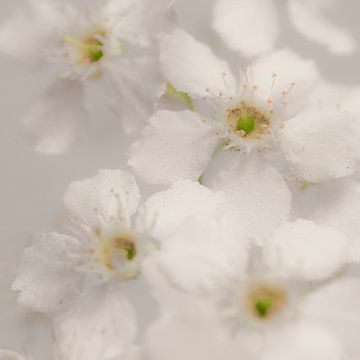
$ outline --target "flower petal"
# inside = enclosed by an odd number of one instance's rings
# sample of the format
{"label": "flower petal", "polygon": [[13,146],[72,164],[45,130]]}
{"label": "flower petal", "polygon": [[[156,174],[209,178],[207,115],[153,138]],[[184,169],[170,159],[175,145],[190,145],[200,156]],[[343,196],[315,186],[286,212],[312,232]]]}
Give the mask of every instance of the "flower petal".
{"label": "flower petal", "polygon": [[118,115],[122,122],[125,133],[130,134],[140,130],[145,124],[154,111],[154,103],[159,100],[161,95],[164,92],[165,86],[159,70],[158,62],[153,59],[148,57],[131,58],[125,58],[113,59],[104,63],[105,74],[107,78],[109,86],[107,95],[110,107]]}
{"label": "flower petal", "polygon": [[337,55],[349,55],[355,52],[357,48],[357,42],[353,35],[346,29],[338,27],[324,17],[322,12],[325,14],[329,7],[333,7],[333,5],[337,3],[335,1],[303,0],[289,0],[288,5],[290,20],[295,28],[303,35],[310,40],[326,46],[328,50]]}
{"label": "flower petal", "polygon": [[150,183],[170,184],[178,180],[189,178],[193,180],[198,179],[211,159],[212,154],[217,145],[219,140],[217,135],[215,126],[210,122],[204,122],[202,118],[197,114],[187,110],[179,112],[173,112],[162,110],[155,114],[150,120],[150,124],[144,129],[141,140],[133,144],[130,151],[130,159],[128,163],[134,170],[139,177]]}
{"label": "flower petal", "polygon": [[165,35],[160,44],[160,61],[162,69],[167,81],[171,83],[177,90],[189,93],[191,96],[200,97],[209,95],[207,88],[214,94],[233,94],[235,90],[236,82],[230,69],[227,63],[218,59],[209,47],[196,40],[184,31],[177,28],[171,35]]}
{"label": "flower petal", "polygon": [[71,300],[78,291],[81,285],[81,276],[76,273],[74,269],[77,259],[68,255],[79,251],[80,245],[77,239],[66,235],[62,235],[54,233],[45,234],[30,247],[25,250],[23,256],[18,274],[12,285],[12,290],[19,291],[18,302],[22,305],[42,313],[54,311],[61,307],[61,305]]}
{"label": "flower petal", "polygon": [[287,121],[284,129],[279,131],[279,135],[280,145],[287,159],[291,164],[295,173],[302,180],[310,182],[322,182],[332,178],[339,178],[349,176],[358,169],[360,162],[360,121],[354,116],[334,110],[330,112],[314,113],[309,113],[297,116]]}
{"label": "flower petal", "polygon": [[121,216],[124,220],[129,222],[132,214],[137,210],[140,199],[139,189],[135,181],[135,177],[126,171],[118,170],[99,170],[95,177],[73,182],[68,186],[64,196],[64,205],[68,213],[73,220],[94,227],[101,225],[100,219],[109,222],[114,218]]}
{"label": "flower petal", "polygon": [[36,65],[45,63],[48,59],[48,55],[60,48],[62,38],[66,33],[66,19],[64,13],[70,5],[59,4],[55,2],[44,0],[30,0],[27,5],[20,6],[16,11],[0,28],[0,34],[1,52],[5,53],[20,61]]}
{"label": "flower petal", "polygon": [[220,0],[216,2],[213,11],[213,26],[222,39],[229,48],[246,56],[255,56],[273,49],[278,38],[279,34],[279,27],[278,11],[275,1],[247,0]]}
{"label": "flower petal", "polygon": [[80,82],[65,80],[56,80],[49,88],[41,100],[35,104],[23,120],[30,137],[37,152],[55,155],[64,153],[78,139],[81,130],[86,120],[86,115],[83,98],[83,88]]}
{"label": "flower petal", "polygon": [[347,260],[347,238],[343,233],[335,229],[330,228],[317,225],[310,221],[299,219],[293,223],[285,223],[276,231],[273,238],[269,242],[265,244],[264,255],[265,262],[272,272],[278,276],[310,280],[322,280],[328,278],[341,268]]}
{"label": "flower petal", "polygon": [[137,331],[135,311],[127,299],[121,294],[116,286],[106,288],[103,287],[90,294],[85,294],[68,310],[64,313],[56,317],[54,321],[55,345],[55,359],[60,360],[88,360],[111,359],[121,359],[125,358]]}
{"label": "flower petal", "polygon": [[301,316],[307,318],[311,321],[321,322],[325,326],[332,331],[337,338],[342,342],[342,345],[351,359],[357,359],[360,355],[359,343],[357,334],[360,332],[360,304],[359,300],[360,294],[360,281],[356,278],[344,278],[326,285],[305,298],[299,308]]}
{"label": "flower petal", "polygon": [[4,350],[0,349],[0,360],[25,360],[25,358],[17,353],[8,350]]}
{"label": "flower petal", "polygon": [[317,209],[314,217],[314,221],[325,226],[333,227],[341,231],[348,236],[349,246],[349,255],[352,260],[357,262],[360,261],[360,243],[359,239],[360,227],[360,184],[354,181],[347,179],[333,183],[325,184],[318,188],[319,193],[318,196]]}
{"label": "flower petal", "polygon": [[169,234],[175,230],[189,217],[204,213],[216,213],[224,199],[221,194],[214,192],[196,182],[188,180],[175,182],[169,189],[156,193],[147,199],[139,210],[139,214],[137,222],[140,228],[151,230],[153,236],[163,241],[167,240]]}
{"label": "flower petal", "polygon": [[279,172],[273,167],[267,164],[257,154],[252,154],[247,157],[240,155],[236,160],[232,167],[219,173],[213,182],[211,188],[217,191],[224,191],[227,198],[228,203],[232,208],[234,220],[243,230],[245,234],[261,243],[264,239],[268,239],[278,226],[288,220],[291,204],[291,195],[283,178]]}

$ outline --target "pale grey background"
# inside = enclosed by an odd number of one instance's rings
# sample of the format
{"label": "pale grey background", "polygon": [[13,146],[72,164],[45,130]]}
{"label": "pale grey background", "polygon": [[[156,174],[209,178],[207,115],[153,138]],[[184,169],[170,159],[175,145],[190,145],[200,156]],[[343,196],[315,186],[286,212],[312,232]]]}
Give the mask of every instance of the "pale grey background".
{"label": "pale grey background", "polygon": [[[24,248],[30,244],[36,236],[57,227],[61,222],[62,214],[62,197],[64,189],[70,181],[94,175],[98,168],[114,168],[124,166],[129,141],[122,136],[119,121],[106,110],[97,94],[95,85],[91,97],[94,108],[87,128],[78,144],[65,155],[53,157],[36,154],[31,148],[25,136],[20,120],[33,101],[39,97],[51,78],[49,74],[31,71],[5,57],[0,56],[0,112],[2,128],[0,135],[0,162],[1,166],[0,189],[0,348],[13,349],[40,360],[50,359],[50,332],[46,321],[39,315],[31,315],[16,306],[16,296],[9,289],[19,259]],[[318,63],[321,71],[327,79],[347,84],[360,85],[360,52],[351,57],[334,57],[326,49],[306,40],[289,26],[286,16],[284,0],[278,0],[282,11],[282,25],[285,30],[278,46],[288,44],[305,57],[314,57]],[[234,54],[219,45],[219,41],[207,22],[210,16],[212,0],[186,0],[178,4],[180,23],[197,37],[216,46],[218,53],[235,58]],[[357,0],[344,0],[338,2],[338,8],[332,13],[328,14],[329,18],[340,25],[350,28],[356,37],[360,40],[360,29],[358,17],[360,4]],[[142,316],[141,327],[153,317],[151,303],[140,285],[134,285],[130,290]],[[14,8],[25,3],[25,0],[0,0],[0,22],[7,18]]]}

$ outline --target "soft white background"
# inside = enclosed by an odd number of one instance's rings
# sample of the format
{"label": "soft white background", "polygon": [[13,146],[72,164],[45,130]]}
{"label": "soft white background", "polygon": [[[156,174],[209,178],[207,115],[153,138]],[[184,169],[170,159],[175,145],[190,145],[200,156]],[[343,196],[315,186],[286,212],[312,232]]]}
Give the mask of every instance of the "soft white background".
{"label": "soft white background", "polygon": [[[24,248],[32,243],[33,239],[41,233],[60,227],[62,217],[62,195],[66,186],[70,181],[94,175],[98,168],[110,168],[123,167],[127,158],[126,152],[130,141],[122,136],[119,121],[104,109],[96,84],[92,85],[89,104],[93,111],[88,126],[78,144],[64,156],[50,157],[34,153],[24,133],[21,118],[34,100],[38,99],[51,78],[51,73],[30,70],[0,55],[0,114],[1,118],[0,145],[0,303],[0,348],[13,349],[40,360],[49,359],[51,338],[48,324],[42,316],[27,313],[16,306],[16,295],[9,290],[19,259]],[[326,49],[306,40],[292,29],[285,16],[285,0],[277,0],[282,14],[281,20],[284,31],[278,45],[287,44],[305,57],[313,57],[318,63],[321,71],[327,79],[345,84],[360,85],[360,51],[351,57],[335,57],[328,53]],[[184,0],[178,4],[179,22],[198,38],[214,46],[220,55],[235,58],[234,54],[222,47],[218,38],[210,29],[208,22],[210,17],[212,0]],[[337,10],[326,15],[330,20],[350,29],[360,41],[360,27],[358,21],[360,3],[356,0],[339,0]],[[129,286],[129,291],[139,310],[141,328],[154,316],[152,305],[141,283]],[[26,0],[0,0],[0,21],[6,19],[13,9],[24,4]]]}

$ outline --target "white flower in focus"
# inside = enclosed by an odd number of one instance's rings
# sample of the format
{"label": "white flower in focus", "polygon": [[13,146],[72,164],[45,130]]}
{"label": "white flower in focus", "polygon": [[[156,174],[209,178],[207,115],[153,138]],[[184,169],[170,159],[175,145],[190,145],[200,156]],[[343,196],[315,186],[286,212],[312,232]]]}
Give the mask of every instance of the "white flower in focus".
{"label": "white flower in focus", "polygon": [[173,21],[172,0],[161,0],[151,3],[142,0],[132,1],[122,1],[110,0],[99,3],[93,2],[77,8],[66,2],[43,0],[30,0],[26,6],[17,10],[0,28],[1,51],[23,62],[42,66],[57,64],[58,78],[51,83],[45,96],[36,104],[25,117],[24,121],[33,139],[37,151],[53,154],[63,153],[75,140],[86,118],[84,88],[89,81],[103,81],[109,98],[109,104],[121,118],[126,132],[134,131],[143,123],[152,112],[154,100],[158,97],[163,86],[157,63],[157,38],[164,31],[169,30]]}
{"label": "white flower in focus", "polygon": [[161,43],[161,64],[165,77],[177,90],[185,92],[209,105],[211,109],[202,110],[197,113],[188,111],[179,112],[159,111],[150,120],[150,124],[144,129],[142,139],[132,145],[129,163],[140,177],[151,183],[161,183],[166,184],[183,178],[198,179],[207,167],[214,152],[221,148],[226,151],[235,151],[240,153],[240,157],[255,151],[260,152],[261,158],[269,159],[281,158],[282,167],[289,168],[298,180],[316,183],[351,175],[359,167],[360,153],[360,123],[356,118],[348,113],[331,108],[320,112],[309,107],[309,95],[317,79],[317,72],[312,62],[302,60],[285,49],[256,60],[245,73],[241,73],[238,81],[234,76],[228,64],[218,59],[206,45],[200,43],[181,30],[176,30],[170,36],[165,36]]}
{"label": "white flower in focus", "polygon": [[110,281],[129,280],[137,277],[140,271],[142,260],[155,246],[151,238],[142,231],[138,231],[138,227],[131,218],[138,208],[140,199],[139,190],[132,175],[119,170],[100,170],[96,177],[71,183],[67,189],[64,198],[64,203],[70,222],[69,230],[72,235],[61,234],[54,232],[42,235],[33,245],[25,250],[18,274],[12,286],[13,290],[19,291],[19,303],[36,311],[43,312],[53,312],[70,302],[77,294]]}
{"label": "white flower in focus", "polygon": [[296,30],[309,40],[327,47],[331,53],[342,56],[354,53],[357,48],[357,41],[349,31],[332,23],[324,16],[326,12],[335,8],[336,2],[332,0],[288,0],[287,4],[273,0],[217,0],[213,10],[213,27],[229,48],[246,56],[255,56],[273,50],[280,35],[280,6],[287,6],[289,20]]}

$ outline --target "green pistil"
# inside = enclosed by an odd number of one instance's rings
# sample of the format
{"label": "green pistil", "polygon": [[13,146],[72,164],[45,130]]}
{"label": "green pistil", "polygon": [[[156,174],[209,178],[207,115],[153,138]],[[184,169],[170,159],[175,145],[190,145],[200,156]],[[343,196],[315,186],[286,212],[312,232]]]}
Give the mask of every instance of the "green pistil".
{"label": "green pistil", "polygon": [[103,45],[103,43],[95,39],[93,39],[90,43],[86,43],[79,40],[75,38],[69,36],[65,36],[64,39],[67,42],[71,43],[76,46],[84,53],[88,56],[91,62],[96,62],[100,60],[104,55],[103,51],[101,48]]}
{"label": "green pistil", "polygon": [[195,109],[194,106],[192,98],[185,92],[178,91],[169,83],[167,83],[167,90],[166,88],[167,93],[175,96],[179,98],[184,101],[188,108],[193,111]]}
{"label": "green pistil", "polygon": [[246,134],[250,134],[255,128],[255,121],[253,116],[249,115],[250,116],[241,117],[240,116],[237,122],[236,129],[240,131],[241,130],[245,132]]}
{"label": "green pistil", "polygon": [[256,302],[255,307],[260,317],[266,317],[266,316],[268,312],[271,308],[273,304],[273,302],[271,298],[267,297],[263,297]]}

